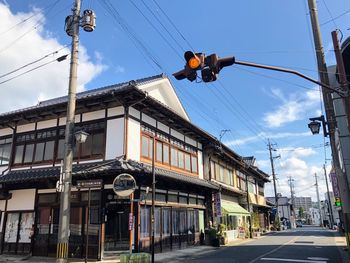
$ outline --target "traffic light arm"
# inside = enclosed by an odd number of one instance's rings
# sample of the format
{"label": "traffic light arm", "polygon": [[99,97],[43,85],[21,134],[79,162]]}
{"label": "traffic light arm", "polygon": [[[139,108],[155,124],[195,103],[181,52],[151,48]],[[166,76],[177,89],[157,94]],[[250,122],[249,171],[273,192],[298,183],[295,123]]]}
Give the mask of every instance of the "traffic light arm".
{"label": "traffic light arm", "polygon": [[350,95],[349,94],[342,91],[343,90],[338,90],[331,87],[301,73],[297,71],[285,68],[273,66],[266,65],[253,63],[252,62],[240,61],[236,60],[235,63],[235,64],[247,66],[252,67],[265,69],[277,71],[294,74],[316,84],[317,84],[327,89],[337,93],[338,94],[342,97],[347,97]]}

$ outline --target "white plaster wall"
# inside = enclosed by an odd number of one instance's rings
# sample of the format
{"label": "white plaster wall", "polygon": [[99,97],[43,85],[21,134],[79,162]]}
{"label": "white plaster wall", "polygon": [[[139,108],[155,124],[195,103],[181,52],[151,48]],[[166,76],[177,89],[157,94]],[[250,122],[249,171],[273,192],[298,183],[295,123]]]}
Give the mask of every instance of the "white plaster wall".
{"label": "white plaster wall", "polygon": [[204,174],[203,159],[203,153],[200,151],[198,151],[198,175],[200,179],[203,179],[204,178]]}
{"label": "white plaster wall", "polygon": [[44,129],[54,127],[57,125],[57,119],[50,119],[52,120],[41,121],[37,123],[37,129]]}
{"label": "white plaster wall", "polygon": [[9,211],[22,210],[34,210],[35,196],[36,189],[26,189],[24,190],[14,190],[9,192],[12,193],[12,198],[8,200],[8,205],[7,210]]}
{"label": "white plaster wall", "polygon": [[136,119],[140,119],[140,111],[137,110],[131,107],[129,109],[129,114],[132,116],[138,118]]}
{"label": "white plaster wall", "polygon": [[35,123],[30,123],[28,124],[17,126],[17,133],[19,133],[31,131],[35,129]]}
{"label": "white plaster wall", "polygon": [[124,114],[124,107],[120,106],[118,107],[108,108],[107,112],[107,116],[109,117],[116,116]]}
{"label": "white plaster wall", "polygon": [[198,146],[196,146],[200,149],[202,149],[202,144],[198,142]]}
{"label": "white plaster wall", "polygon": [[[4,220],[5,213],[1,213],[0,229],[0,233],[1,232],[3,228]],[[0,200],[0,210],[3,211],[5,210],[5,205],[6,201],[4,200]]]}
{"label": "white plaster wall", "polygon": [[142,114],[142,121],[143,121],[149,124],[154,127],[156,127],[156,120],[153,118],[143,113]]}
{"label": "white plaster wall", "polygon": [[[59,124],[60,126],[65,125],[66,125],[66,117],[61,117],[59,120]],[[75,123],[79,123],[80,121],[80,114],[76,115],[75,116]]]}
{"label": "white plaster wall", "polygon": [[82,115],[82,120],[83,122],[93,120],[100,119],[105,117],[105,111],[104,109],[102,110],[95,111],[84,113]]}
{"label": "white plaster wall", "polygon": [[13,130],[10,128],[3,128],[5,129],[0,129],[0,136],[12,135]]}
{"label": "white plaster wall", "polygon": [[167,133],[168,134],[169,134],[170,130],[168,126],[160,122],[158,122],[157,125],[158,125],[158,129],[162,131]]}
{"label": "white plaster wall", "polygon": [[105,158],[108,159],[112,159],[117,157],[123,155],[124,130],[124,118],[120,118],[116,119],[108,120],[107,123],[106,145],[106,153]]}
{"label": "white plaster wall", "polygon": [[172,136],[173,136],[178,139],[182,141],[184,141],[184,135],[177,131],[173,129],[170,130]]}
{"label": "white plaster wall", "polygon": [[128,124],[128,135],[127,137],[128,141],[127,146],[128,144],[127,157],[129,159],[131,159],[136,161],[140,161],[140,143],[141,129],[140,124],[139,122],[132,119],[129,119]]}

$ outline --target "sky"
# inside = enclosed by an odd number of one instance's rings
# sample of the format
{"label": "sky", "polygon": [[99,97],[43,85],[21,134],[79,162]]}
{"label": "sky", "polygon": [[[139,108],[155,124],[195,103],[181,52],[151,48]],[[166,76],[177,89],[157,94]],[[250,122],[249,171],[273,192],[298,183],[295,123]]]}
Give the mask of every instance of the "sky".
{"label": "sky", "polygon": [[[80,31],[78,82],[81,91],[164,73],[169,77],[192,122],[218,138],[222,135],[221,141],[243,156],[255,156],[260,169],[271,175],[271,168],[267,143],[272,142],[274,159],[277,179],[277,191],[285,196],[291,196],[287,178],[292,175],[296,196],[310,196],[316,201],[314,174],[318,175],[322,200],[326,189],[323,168],[324,163],[329,171],[331,166],[329,140],[320,134],[312,136],[307,126],[310,117],[317,117],[324,113],[319,87],[294,75],[235,65],[223,69],[215,83],[190,82],[186,80],[178,81],[171,74],[182,69],[185,62],[182,54],[188,50],[208,54],[216,53],[219,57],[234,56],[238,60],[283,67],[299,71],[318,80],[318,72],[307,0],[287,0],[243,1],[219,0],[214,2],[209,0],[176,1],[162,0],[82,0],[82,10],[91,9],[96,13],[96,30],[90,33]],[[68,94],[69,58],[61,63],[54,60],[70,52],[70,39],[63,30],[66,16],[71,14],[73,0],[0,0],[0,15],[2,22],[0,26],[0,88],[3,100],[0,106],[0,113],[33,105],[43,100]],[[320,24],[327,65],[333,65],[335,61],[330,31],[340,29],[345,40],[350,34],[350,2],[346,0],[317,0]],[[39,61],[11,75],[4,74],[37,60]],[[266,196],[273,196],[273,186],[270,182],[266,187]],[[20,73],[24,74],[11,80],[6,81]]]}

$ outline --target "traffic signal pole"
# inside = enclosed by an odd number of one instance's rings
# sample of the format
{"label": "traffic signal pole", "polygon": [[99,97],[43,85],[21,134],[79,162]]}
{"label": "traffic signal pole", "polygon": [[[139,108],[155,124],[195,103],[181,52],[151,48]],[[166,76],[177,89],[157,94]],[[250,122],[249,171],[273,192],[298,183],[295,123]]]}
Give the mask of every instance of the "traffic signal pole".
{"label": "traffic signal pole", "polygon": [[[333,106],[333,101],[330,92],[322,86],[322,92],[325,109],[326,117],[328,126],[331,149],[332,153],[333,164],[335,168],[337,178],[339,187],[340,196],[342,200],[342,210],[343,214],[344,226],[348,249],[350,246],[350,195],[349,186],[347,180],[346,175],[341,168],[340,163],[338,151],[335,139],[335,133],[336,125],[335,114]],[[322,41],[319,24],[316,2],[315,0],[308,0],[310,14],[317,60],[319,75],[321,82],[325,85],[329,86],[328,72],[323,49]],[[343,97],[348,97],[348,92],[342,90]]]}

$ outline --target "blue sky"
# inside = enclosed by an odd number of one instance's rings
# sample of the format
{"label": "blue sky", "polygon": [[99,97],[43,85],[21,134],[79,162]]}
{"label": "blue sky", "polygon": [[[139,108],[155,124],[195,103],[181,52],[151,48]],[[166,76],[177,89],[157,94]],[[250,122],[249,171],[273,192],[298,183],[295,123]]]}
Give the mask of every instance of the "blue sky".
{"label": "blue sky", "polygon": [[[218,137],[223,129],[230,129],[221,140],[241,155],[255,155],[260,168],[268,173],[272,172],[268,160],[267,141],[269,137],[277,151],[273,153],[282,157],[276,160],[276,169],[278,180],[278,191],[289,196],[287,176],[294,176],[296,196],[306,195],[315,197],[313,173],[317,172],[320,177],[321,192],[325,191],[322,168],[325,161],[324,140],[323,135],[311,136],[307,126],[308,118],[319,116],[322,111],[320,97],[317,86],[295,76],[235,65],[222,70],[217,82],[209,84],[175,80],[170,74],[183,68],[183,52],[191,49],[208,54],[216,53],[220,56],[233,56],[240,60],[285,67],[297,70],[317,80],[318,76],[307,0],[221,1],[197,0],[193,1],[131,0],[83,0],[82,9],[93,9],[97,16],[97,27],[93,33],[80,32],[81,46],[79,76],[80,90],[90,89],[157,74],[164,72],[169,76],[181,100],[194,123]],[[0,64],[2,74],[70,44],[70,40],[63,30],[65,16],[69,14],[73,1],[40,0],[32,1],[0,1],[0,15],[6,20],[0,28],[0,34],[4,40],[0,47]],[[66,94],[68,82],[68,61],[61,64],[54,63],[2,85],[1,89],[8,100],[0,109],[4,111],[34,104],[39,100]],[[335,63],[331,42],[331,30],[340,29],[345,38],[349,36],[350,18],[350,4],[348,0],[323,0],[317,2],[327,65]],[[16,24],[33,15],[31,19],[13,28]],[[267,195],[272,194],[272,185],[267,185]],[[330,158],[330,148],[326,146],[326,157]],[[64,54],[69,49],[62,49],[58,54]]]}

